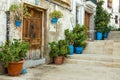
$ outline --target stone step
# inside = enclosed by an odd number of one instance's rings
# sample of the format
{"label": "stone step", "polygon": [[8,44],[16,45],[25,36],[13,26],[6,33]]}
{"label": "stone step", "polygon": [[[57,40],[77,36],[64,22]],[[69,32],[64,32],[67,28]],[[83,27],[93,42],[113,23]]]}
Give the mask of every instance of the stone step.
{"label": "stone step", "polygon": [[109,36],[108,34],[108,39],[111,40],[117,41],[115,40],[119,41],[120,39],[120,31],[110,31]]}
{"label": "stone step", "polygon": [[111,55],[113,51],[113,47],[114,41],[112,40],[96,40],[92,42],[88,42],[88,43],[84,51],[82,52],[85,54],[110,54]]}
{"label": "stone step", "polygon": [[96,61],[91,60],[93,61],[89,60],[84,60],[72,59],[69,59],[65,60],[65,63],[72,64],[77,64],[81,65],[79,64],[83,65],[87,65],[100,66],[110,67],[115,68],[120,68],[120,63],[116,62],[110,62],[98,61],[94,60]]}
{"label": "stone step", "polygon": [[86,47],[83,52],[83,54],[100,54],[111,55],[120,56],[120,52],[119,54],[120,50],[120,42],[116,42],[112,40],[100,40],[102,41],[98,40],[97,41],[89,42],[88,43]]}
{"label": "stone step", "polygon": [[120,68],[120,62],[119,64],[120,60],[120,57],[116,56],[109,55],[105,55],[91,54],[75,54],[73,55],[68,55],[68,58],[66,58],[65,62],[72,64],[81,64],[94,65],[103,66],[116,67]]}

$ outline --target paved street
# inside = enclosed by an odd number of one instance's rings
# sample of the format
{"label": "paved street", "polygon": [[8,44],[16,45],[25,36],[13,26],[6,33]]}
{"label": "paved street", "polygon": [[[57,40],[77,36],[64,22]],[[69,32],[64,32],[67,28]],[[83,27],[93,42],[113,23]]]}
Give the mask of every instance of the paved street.
{"label": "paved street", "polygon": [[64,64],[62,65],[41,65],[34,68],[31,68],[27,69],[27,73],[26,74],[15,77],[11,77],[6,75],[0,75],[0,80],[120,80],[120,68],[114,68],[106,67],[92,66],[86,65],[68,64]]}

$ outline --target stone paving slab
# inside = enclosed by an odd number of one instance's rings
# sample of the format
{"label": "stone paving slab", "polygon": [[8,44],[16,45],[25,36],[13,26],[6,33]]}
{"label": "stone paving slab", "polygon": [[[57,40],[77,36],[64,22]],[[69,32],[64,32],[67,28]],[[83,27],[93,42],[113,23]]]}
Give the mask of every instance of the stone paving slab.
{"label": "stone paving slab", "polygon": [[28,67],[27,72],[26,74],[15,77],[11,77],[6,75],[0,75],[0,80],[120,80],[120,68],[114,68],[106,67],[100,66],[102,67],[96,66],[82,65],[78,64],[80,65],[76,64],[78,65],[74,64],[64,64],[62,65],[41,65],[34,68],[29,68]]}

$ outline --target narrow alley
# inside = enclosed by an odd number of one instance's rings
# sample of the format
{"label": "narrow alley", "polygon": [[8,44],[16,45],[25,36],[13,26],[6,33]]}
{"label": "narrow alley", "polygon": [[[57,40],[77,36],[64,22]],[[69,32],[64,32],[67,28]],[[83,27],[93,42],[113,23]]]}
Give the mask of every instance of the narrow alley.
{"label": "narrow alley", "polygon": [[12,77],[5,75],[0,76],[0,80],[120,80],[120,68],[115,68],[100,66],[96,66],[81,64],[83,65],[79,64],[80,65],[76,64],[69,64],[65,63],[62,65],[51,65],[53,64],[47,65],[41,65],[33,68],[29,68],[27,69],[27,73],[16,77]]}

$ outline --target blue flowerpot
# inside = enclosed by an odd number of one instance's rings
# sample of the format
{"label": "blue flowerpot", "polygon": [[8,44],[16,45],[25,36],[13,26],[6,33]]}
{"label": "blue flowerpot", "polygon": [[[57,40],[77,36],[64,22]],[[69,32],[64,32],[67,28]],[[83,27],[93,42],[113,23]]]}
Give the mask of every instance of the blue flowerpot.
{"label": "blue flowerpot", "polygon": [[51,21],[53,24],[56,24],[58,20],[58,18],[52,18]]}
{"label": "blue flowerpot", "polygon": [[98,40],[102,40],[102,33],[101,32],[97,32],[96,35],[96,39]]}
{"label": "blue flowerpot", "polygon": [[105,32],[103,36],[105,37],[103,38],[108,38],[108,32]]}
{"label": "blue flowerpot", "polygon": [[76,54],[81,54],[83,51],[83,47],[75,47]]}
{"label": "blue flowerpot", "polygon": [[25,67],[24,66],[21,72],[21,74],[23,74],[27,73],[27,68]]}
{"label": "blue flowerpot", "polygon": [[21,26],[21,22],[23,21],[19,20],[16,20],[15,23],[16,27],[20,27]]}
{"label": "blue flowerpot", "polygon": [[70,53],[68,54],[73,55],[74,53],[74,49],[73,45],[69,45]]}
{"label": "blue flowerpot", "polygon": [[39,0],[35,0],[35,5],[38,5],[39,4]]}

